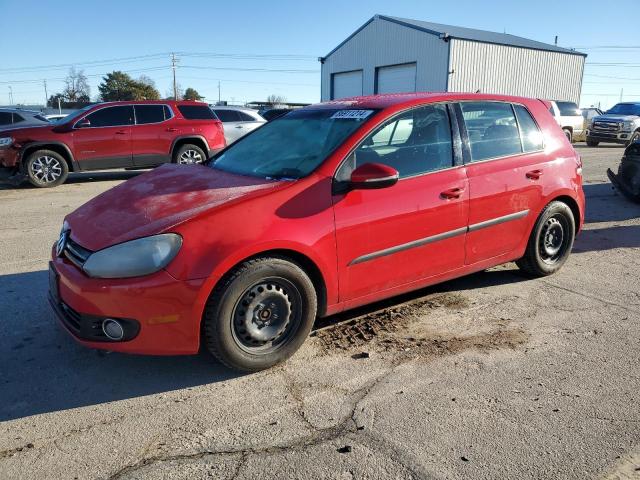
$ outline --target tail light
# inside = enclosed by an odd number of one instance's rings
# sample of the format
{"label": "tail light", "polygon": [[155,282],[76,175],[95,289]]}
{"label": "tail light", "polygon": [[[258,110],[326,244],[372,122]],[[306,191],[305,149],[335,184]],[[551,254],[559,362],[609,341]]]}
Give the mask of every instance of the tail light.
{"label": "tail light", "polygon": [[582,171],[583,163],[579,154],[577,152],[575,157],[576,161],[576,174],[580,176],[582,176]]}

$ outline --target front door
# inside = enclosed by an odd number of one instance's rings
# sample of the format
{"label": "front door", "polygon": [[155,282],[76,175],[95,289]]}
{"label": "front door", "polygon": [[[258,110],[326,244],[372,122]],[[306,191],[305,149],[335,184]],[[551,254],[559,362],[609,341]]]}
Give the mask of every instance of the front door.
{"label": "front door", "polygon": [[498,102],[462,102],[459,109],[469,141],[467,173],[469,180],[470,199],[469,206],[469,229],[466,247],[466,264],[472,264],[513,251],[529,233],[530,217],[538,209],[543,196],[542,183],[545,172],[546,155],[543,150],[542,135],[531,115],[523,105]]}
{"label": "front door", "polygon": [[337,185],[349,178],[352,170],[365,163],[382,163],[397,169],[401,178],[394,186],[377,190],[355,190],[333,195],[341,302],[368,296],[374,297],[387,290],[446,272],[463,266],[468,209],[468,187],[464,165],[454,166],[452,132],[447,106],[438,104],[418,107],[398,115],[385,122],[361,143],[340,168],[336,176]]}
{"label": "front door", "polygon": [[228,145],[236,141],[244,135],[244,129],[243,122],[240,117],[239,112],[229,109],[217,109],[213,111],[223,124],[225,139]]}
{"label": "front door", "polygon": [[[110,168],[119,168],[133,166],[132,156],[131,131],[134,115],[132,106],[114,106],[98,109],[77,122],[73,134],[73,140],[75,157],[82,170],[94,170]],[[78,128],[86,118],[90,123]]]}

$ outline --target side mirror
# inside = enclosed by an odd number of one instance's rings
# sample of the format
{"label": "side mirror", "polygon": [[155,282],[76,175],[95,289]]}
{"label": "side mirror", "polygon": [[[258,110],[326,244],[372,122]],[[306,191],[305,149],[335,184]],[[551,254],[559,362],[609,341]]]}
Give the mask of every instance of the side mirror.
{"label": "side mirror", "polygon": [[75,124],[75,128],[87,128],[91,126],[91,122],[86,118],[84,118],[80,120]]}
{"label": "side mirror", "polygon": [[356,168],[351,174],[350,185],[350,189],[378,189],[393,186],[399,179],[399,172],[395,169],[389,166],[379,163],[366,163]]}

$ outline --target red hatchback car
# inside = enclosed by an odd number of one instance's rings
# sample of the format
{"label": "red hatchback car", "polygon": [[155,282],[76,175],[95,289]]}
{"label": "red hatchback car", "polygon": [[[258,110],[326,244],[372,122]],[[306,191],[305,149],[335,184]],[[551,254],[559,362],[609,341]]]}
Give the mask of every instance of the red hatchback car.
{"label": "red hatchback car", "polygon": [[75,172],[121,168],[147,168],[170,162],[177,163],[201,163],[225,146],[223,127],[206,103],[187,101],[133,101],[129,102],[111,102],[92,105],[82,109],[57,123],[41,126],[21,127],[0,131],[0,169],[4,171],[6,177],[12,175],[15,182],[26,178],[35,187],[52,187],[64,183],[69,172]]}
{"label": "red hatchback car", "polygon": [[86,346],[123,352],[154,354],[194,354],[203,343],[219,360],[230,367],[250,371],[267,368],[291,356],[305,340],[317,316],[324,316],[515,260],[530,275],[549,275],[565,263],[583,219],[584,203],[580,159],[541,100],[482,94],[425,93],[362,97],[310,106],[290,113],[252,132],[204,165],[187,166],[167,165],[128,181],[95,198],[67,216],[50,265],[50,301],[65,328]]}

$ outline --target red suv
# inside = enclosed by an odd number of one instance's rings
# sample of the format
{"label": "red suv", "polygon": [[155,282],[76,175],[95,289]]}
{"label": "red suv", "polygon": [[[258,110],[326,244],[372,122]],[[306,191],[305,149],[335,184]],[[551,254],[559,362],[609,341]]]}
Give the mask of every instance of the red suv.
{"label": "red suv", "polygon": [[325,103],[296,110],[252,132],[204,164],[183,168],[169,164],[130,180],[97,197],[66,217],[58,243],[53,248],[50,270],[50,301],[66,329],[86,346],[117,351],[153,354],[193,354],[203,344],[226,365],[247,371],[266,368],[288,358],[303,342],[317,317],[335,313],[511,261],[532,276],[554,274],[567,259],[583,219],[582,163],[542,100],[493,95],[436,93],[371,96]]}
{"label": "red suv", "polygon": [[200,163],[225,146],[224,136],[221,124],[207,105],[198,102],[180,101],[139,101],[135,102],[114,102],[91,105],[66,118],[60,123],[42,126],[18,128],[0,131],[0,165],[14,180],[28,179],[35,187],[52,187],[64,183],[69,172],[123,168],[153,167],[165,163]]}

